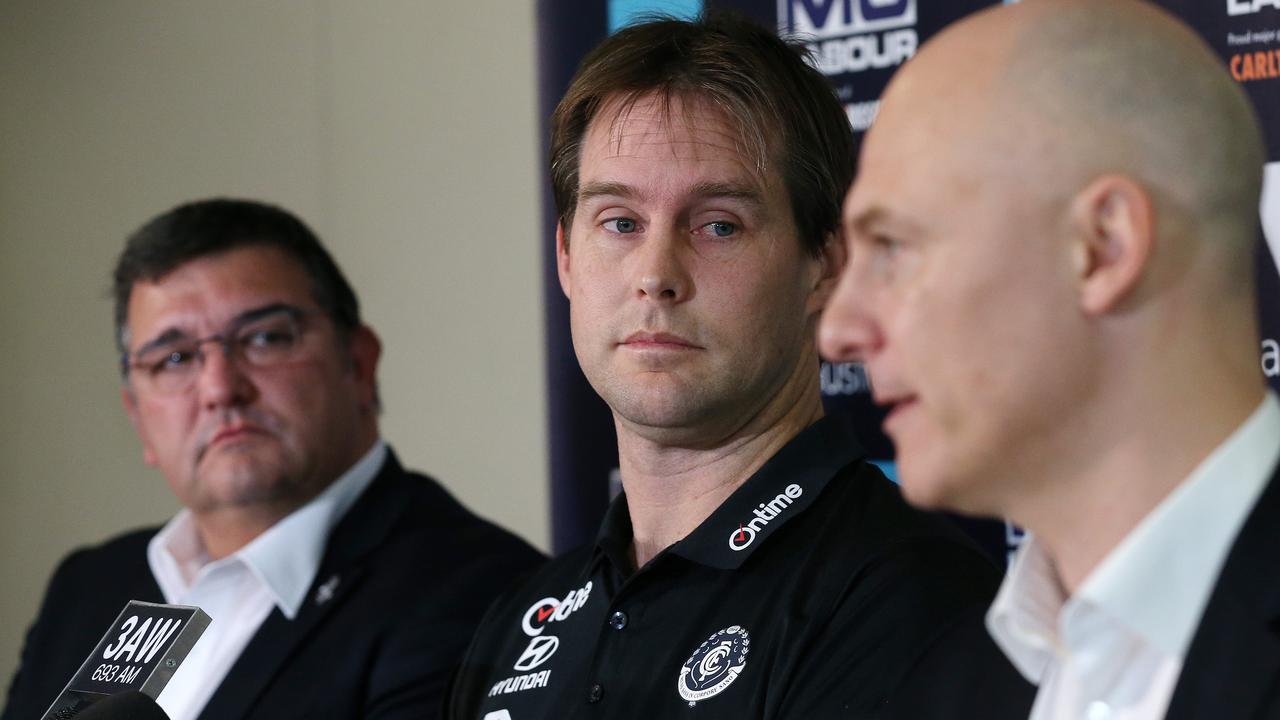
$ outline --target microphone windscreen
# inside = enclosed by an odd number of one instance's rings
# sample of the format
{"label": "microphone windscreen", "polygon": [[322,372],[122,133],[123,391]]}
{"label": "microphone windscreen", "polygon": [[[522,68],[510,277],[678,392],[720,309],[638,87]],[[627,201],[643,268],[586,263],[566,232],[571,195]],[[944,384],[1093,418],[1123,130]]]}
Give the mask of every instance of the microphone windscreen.
{"label": "microphone windscreen", "polygon": [[138,691],[126,691],[106,697],[75,716],[75,720],[169,720],[167,714],[152,698]]}

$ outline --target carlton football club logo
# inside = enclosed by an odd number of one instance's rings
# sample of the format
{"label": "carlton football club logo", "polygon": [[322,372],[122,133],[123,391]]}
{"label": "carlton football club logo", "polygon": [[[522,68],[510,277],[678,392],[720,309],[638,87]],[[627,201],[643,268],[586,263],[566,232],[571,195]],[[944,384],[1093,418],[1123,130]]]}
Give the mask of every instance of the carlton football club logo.
{"label": "carlton football club logo", "polygon": [[737,625],[716,632],[697,648],[681,668],[677,686],[679,694],[692,707],[699,701],[713,697],[728,688],[744,670],[750,643],[748,631]]}

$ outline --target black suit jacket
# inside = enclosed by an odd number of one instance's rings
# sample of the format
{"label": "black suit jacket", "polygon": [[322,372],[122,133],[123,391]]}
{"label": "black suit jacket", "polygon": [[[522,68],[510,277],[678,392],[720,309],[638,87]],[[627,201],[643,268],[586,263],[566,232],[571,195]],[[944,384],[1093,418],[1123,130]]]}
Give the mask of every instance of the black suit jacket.
{"label": "black suit jacket", "polygon": [[[406,472],[391,453],[377,477],[333,530],[308,597],[292,622],[275,608],[255,634],[203,711],[202,720],[245,718],[436,718],[446,682],[488,603],[515,580],[541,564],[543,557],[519,538],[471,514],[430,478]],[[31,720],[41,717],[129,599],[164,602],[146,561],[146,546],[158,528],[128,534],[94,548],[77,551],[64,560],[55,573],[37,619],[27,635],[19,669],[11,684],[7,706],[0,720]],[[328,583],[333,592],[318,591]]]}
{"label": "black suit jacket", "polygon": [[1207,718],[1218,720],[1280,718],[1280,469],[1276,470],[1249,516],[1232,547],[1194,635],[1166,716],[1167,720],[1189,720]]}
{"label": "black suit jacket", "polygon": [[[1191,641],[1165,720],[1280,720],[1280,468],[1276,469],[1231,548]],[[888,717],[917,720],[932,718],[1025,720],[1029,715],[1036,689],[1021,678],[982,629],[981,618],[974,617],[936,647],[931,659],[910,679],[920,691]]]}

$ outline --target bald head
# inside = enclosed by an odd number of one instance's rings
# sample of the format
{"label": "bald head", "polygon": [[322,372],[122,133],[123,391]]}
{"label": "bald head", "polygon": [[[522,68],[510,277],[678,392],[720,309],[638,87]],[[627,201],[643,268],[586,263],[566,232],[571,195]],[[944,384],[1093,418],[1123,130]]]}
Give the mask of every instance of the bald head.
{"label": "bald head", "polygon": [[[982,125],[987,143],[974,148],[1013,165],[1007,169],[1065,202],[1093,178],[1112,172],[1133,178],[1151,195],[1162,234],[1211,242],[1212,265],[1238,289],[1248,268],[1256,236],[1257,209],[1265,151],[1251,103],[1214,53],[1194,31],[1161,9],[1135,0],[1028,0],[979,13],[945,30],[903,70],[904,84],[947,85],[952,110],[960,109],[971,123]],[[976,83],[954,83],[959,73],[971,73]]]}
{"label": "bald head", "polygon": [[1189,425],[1202,429],[1209,414],[1229,428],[1260,394],[1252,271],[1263,155],[1259,128],[1248,101],[1204,42],[1176,19],[1138,0],[1028,0],[978,13],[950,27],[927,44],[892,80],[862,149],[857,179],[843,209],[849,258],[836,292],[824,311],[818,340],[828,360],[862,360],[871,375],[877,401],[892,407],[884,427],[896,443],[904,489],[915,503],[1008,516],[1021,500],[1051,496],[1062,468],[1080,469],[1080,447],[1111,448],[1141,426],[1175,438],[1186,407],[1196,408]]}

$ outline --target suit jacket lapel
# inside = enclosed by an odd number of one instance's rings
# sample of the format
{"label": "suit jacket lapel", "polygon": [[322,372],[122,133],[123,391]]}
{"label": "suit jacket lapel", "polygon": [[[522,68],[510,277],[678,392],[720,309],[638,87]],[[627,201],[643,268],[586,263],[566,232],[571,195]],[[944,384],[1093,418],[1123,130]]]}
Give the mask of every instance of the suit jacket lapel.
{"label": "suit jacket lapel", "polygon": [[294,620],[288,620],[278,608],[274,609],[250,641],[200,715],[201,720],[246,717],[291,657],[308,637],[323,627],[324,620],[359,586],[365,571],[364,562],[372,551],[382,544],[394,527],[405,504],[401,500],[403,486],[399,481],[405,474],[395,455],[388,450],[387,459],[378,475],[329,536],[325,553],[307,597]]}
{"label": "suit jacket lapel", "polygon": [[1254,718],[1269,697],[1274,701],[1276,679],[1280,676],[1280,561],[1280,470],[1276,471],[1251,513],[1232,548],[1194,636],[1170,704],[1167,720],[1190,720],[1204,718]]}

